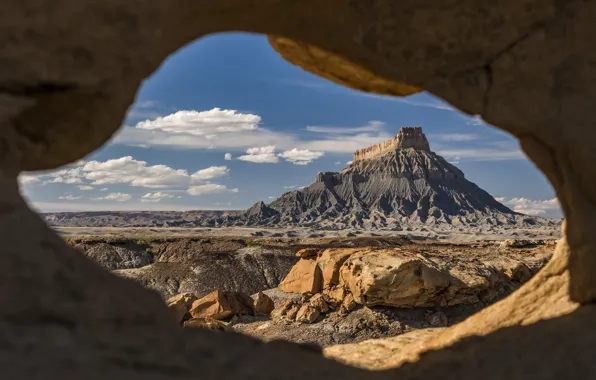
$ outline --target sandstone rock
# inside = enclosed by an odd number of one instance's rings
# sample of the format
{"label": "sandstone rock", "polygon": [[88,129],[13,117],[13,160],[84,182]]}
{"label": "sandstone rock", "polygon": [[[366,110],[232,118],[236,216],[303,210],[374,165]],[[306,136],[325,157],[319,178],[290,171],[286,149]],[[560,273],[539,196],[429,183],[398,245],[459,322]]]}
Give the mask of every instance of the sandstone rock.
{"label": "sandstone rock", "polygon": [[322,250],[319,248],[305,248],[296,252],[296,256],[303,258],[307,258],[316,257],[319,253]]}
{"label": "sandstone rock", "polygon": [[260,291],[255,298],[254,304],[254,308],[257,313],[268,315],[273,311],[275,307],[273,301],[270,297]]}
{"label": "sandstone rock", "polygon": [[416,307],[437,305],[441,292],[448,288],[450,281],[450,276],[441,272],[434,264],[408,252],[394,249],[392,250],[362,250],[352,255],[344,264],[341,269],[341,283],[353,296],[355,301],[359,304],[368,306],[381,305],[399,307]]}
{"label": "sandstone rock", "polygon": [[315,295],[309,300],[308,304],[317,310],[322,314],[327,313],[329,310],[329,306],[325,300],[324,299],[323,295],[319,293]]}
{"label": "sandstone rock", "polygon": [[345,290],[343,286],[332,286],[334,287],[324,289],[322,294],[326,302],[333,307],[337,307],[342,304],[345,296]]}
{"label": "sandstone rock", "polygon": [[309,259],[301,259],[290,271],[283,281],[279,284],[278,289],[288,293],[313,294],[319,292],[322,288],[322,276],[321,271],[315,260]]}
{"label": "sandstone rock", "polygon": [[219,320],[228,319],[235,315],[250,314],[254,314],[253,299],[243,293],[235,292],[224,292],[217,290],[204,297],[193,302],[189,312],[193,318],[210,318]]}
{"label": "sandstone rock", "polygon": [[272,319],[279,319],[283,318],[292,307],[294,305],[294,301],[290,299],[284,301],[270,313]]}
{"label": "sandstone rock", "polygon": [[285,315],[285,318],[288,320],[292,321],[296,319],[297,317],[297,315],[301,307],[299,304],[293,303],[287,311]]}
{"label": "sandstone rock", "polygon": [[340,269],[344,262],[348,259],[350,255],[358,250],[353,249],[326,249],[317,260],[317,262],[322,271],[323,285],[324,288],[329,288],[330,286],[339,284],[340,274]]}
{"label": "sandstone rock", "polygon": [[296,321],[302,323],[314,323],[319,317],[321,313],[315,306],[309,303],[306,303],[301,306],[296,315]]}
{"label": "sandstone rock", "polygon": [[345,296],[341,304],[339,312],[341,314],[346,314],[353,310],[357,307],[358,303],[355,300],[352,294],[350,293]]}
{"label": "sandstone rock", "polygon": [[227,323],[223,322],[223,321],[210,318],[192,318],[185,321],[183,326],[186,328],[188,327],[195,328],[202,328],[207,329],[224,332],[234,332],[233,328]]}
{"label": "sandstone rock", "polygon": [[177,322],[182,322],[189,315],[189,311],[194,301],[198,299],[194,294],[188,293],[182,293],[167,299],[166,303],[168,307],[174,313],[174,317]]}

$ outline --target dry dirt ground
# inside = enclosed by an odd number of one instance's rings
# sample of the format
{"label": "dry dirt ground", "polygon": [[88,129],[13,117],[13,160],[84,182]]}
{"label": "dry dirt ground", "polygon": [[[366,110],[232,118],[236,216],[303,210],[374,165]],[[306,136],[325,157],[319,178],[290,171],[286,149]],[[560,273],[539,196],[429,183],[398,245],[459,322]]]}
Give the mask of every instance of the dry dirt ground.
{"label": "dry dirt ground", "polygon": [[279,238],[331,238],[365,236],[401,236],[420,241],[444,241],[459,242],[497,240],[501,240],[509,238],[528,239],[549,239],[561,237],[561,228],[559,224],[548,227],[521,229],[511,229],[500,227],[490,227],[464,228],[453,226],[444,226],[422,227],[410,230],[399,231],[383,230],[366,231],[357,229],[323,230],[296,227],[280,228],[229,227],[214,228],[155,227],[53,227],[57,232],[64,236],[110,235],[131,237],[152,235],[167,236],[192,236],[197,235],[220,236],[257,236]]}

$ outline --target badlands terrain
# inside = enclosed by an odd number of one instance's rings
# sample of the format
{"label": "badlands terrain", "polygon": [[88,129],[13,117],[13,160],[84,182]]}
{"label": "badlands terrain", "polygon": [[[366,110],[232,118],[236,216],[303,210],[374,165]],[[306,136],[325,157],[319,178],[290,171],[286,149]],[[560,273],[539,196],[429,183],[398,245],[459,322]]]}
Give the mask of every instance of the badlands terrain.
{"label": "badlands terrain", "polygon": [[[331,238],[191,235],[142,235],[65,236],[67,243],[81,251],[92,260],[120,276],[129,278],[157,291],[172,308],[174,318],[187,327],[198,326],[242,333],[266,340],[283,340],[323,347],[398,336],[420,330],[442,328],[458,322],[507,295],[529,279],[549,261],[554,249],[555,239],[519,239],[487,240],[463,243],[428,241],[414,241],[404,236],[372,236]],[[270,304],[269,308],[262,308],[263,299]],[[180,314],[181,298],[185,300]]]}
{"label": "badlands terrain", "polygon": [[[228,333],[242,333],[267,341],[294,342],[338,360],[369,368],[382,368],[386,351],[424,338],[427,334],[459,322],[509,294],[533,277],[550,259],[561,230],[561,220],[524,215],[511,210],[466,178],[463,172],[430,150],[429,142],[419,127],[404,128],[391,140],[355,152],[353,161],[339,173],[318,173],[314,183],[302,189],[286,193],[269,203],[258,202],[245,211],[102,212],[53,213],[41,215],[66,241],[102,267],[158,292],[170,309],[173,320],[186,328],[205,328]],[[361,352],[379,352],[379,360],[357,355]]]}

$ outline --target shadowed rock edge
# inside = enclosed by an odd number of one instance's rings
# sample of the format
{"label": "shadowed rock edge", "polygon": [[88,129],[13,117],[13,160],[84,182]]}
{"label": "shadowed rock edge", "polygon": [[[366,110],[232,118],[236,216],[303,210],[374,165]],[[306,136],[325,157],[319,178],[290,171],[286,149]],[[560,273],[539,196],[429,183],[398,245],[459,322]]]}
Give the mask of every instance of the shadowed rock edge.
{"label": "shadowed rock edge", "polygon": [[[268,345],[231,334],[183,333],[167,319],[167,309],[156,294],[102,270],[65,245],[25,204],[17,190],[16,175],[23,170],[49,169],[81,158],[107,141],[117,129],[140,84],[170,54],[190,41],[210,33],[238,30],[275,35],[315,47],[369,72],[364,82],[382,77],[384,88],[352,86],[384,94],[392,83],[425,89],[467,113],[476,114],[520,139],[522,149],[552,182],[567,219],[565,251],[569,251],[569,284],[571,299],[586,305],[596,300],[596,237],[593,220],[596,216],[596,116],[592,104],[596,90],[596,53],[588,37],[596,34],[596,1],[519,0],[410,2],[334,0],[323,5],[316,1],[193,1],[126,3],[61,0],[47,3],[25,0],[3,6],[0,19],[3,30],[0,77],[0,233],[4,240],[0,298],[4,306],[0,312],[0,372],[3,378],[97,378],[130,379],[154,375],[160,378],[235,378],[258,372],[261,379],[296,378],[444,378],[446,372],[453,378],[588,378],[596,376],[592,355],[596,345],[593,322],[596,311],[590,304],[573,310],[540,308],[567,284],[557,282],[542,293],[525,286],[527,293],[539,295],[522,310],[527,319],[552,319],[505,329],[507,317],[497,318],[485,337],[459,340],[468,331],[465,324],[453,327],[447,348],[425,354],[416,362],[388,372],[367,373],[328,361],[313,353],[290,345]],[[311,60],[299,59],[300,49],[288,53],[286,59],[306,66],[312,61],[326,78],[351,79],[334,73],[333,59],[323,66],[324,55]],[[544,268],[543,281],[557,276]],[[515,293],[501,304],[515,304]]]}

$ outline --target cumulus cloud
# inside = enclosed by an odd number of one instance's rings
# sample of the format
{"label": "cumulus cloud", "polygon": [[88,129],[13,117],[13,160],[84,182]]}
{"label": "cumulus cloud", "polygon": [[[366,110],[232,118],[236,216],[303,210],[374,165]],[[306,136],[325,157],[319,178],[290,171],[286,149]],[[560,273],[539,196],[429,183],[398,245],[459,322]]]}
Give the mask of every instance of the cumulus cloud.
{"label": "cumulus cloud", "polygon": [[42,182],[38,176],[29,174],[20,174],[18,177],[18,181],[21,186],[25,185],[29,185],[38,184]]}
{"label": "cumulus cloud", "polygon": [[80,185],[76,187],[80,188],[78,189],[80,190],[87,191],[94,190],[94,187],[93,186],[85,185]]}
{"label": "cumulus cloud", "polygon": [[172,168],[165,165],[158,165],[148,166],[147,162],[136,160],[130,156],[126,156],[117,159],[113,159],[102,162],[96,161],[91,161],[85,164],[82,169],[85,174],[85,178],[92,181],[92,185],[102,185],[109,184],[126,183],[132,186],[152,188],[182,187],[186,187],[199,182],[223,176],[227,174],[228,170],[225,166],[211,167],[190,174],[185,170]]}
{"label": "cumulus cloud", "polygon": [[[112,141],[117,144],[148,147],[153,146],[165,146],[183,149],[234,149],[243,150],[254,147],[275,146],[282,150],[296,148],[317,151],[350,152],[385,140],[393,136],[382,131],[384,124],[377,121],[371,121],[368,125],[352,127],[332,126],[308,126],[307,130],[328,135],[314,140],[306,140],[296,134],[269,130],[260,126],[261,116],[236,111],[215,108],[207,111],[184,110],[165,116],[143,121],[133,126],[126,126],[119,131]],[[268,160],[274,160],[269,155]],[[250,157],[249,160],[258,158]]]}
{"label": "cumulus cloud", "polygon": [[81,198],[81,196],[72,196],[74,195],[67,193],[69,194],[64,194],[63,196],[59,196],[58,199],[63,200],[76,200]]}
{"label": "cumulus cloud", "polygon": [[48,181],[50,183],[79,184],[83,183],[82,179],[83,173],[81,167],[76,167],[72,169],[64,169],[54,172],[53,171],[50,175],[54,178]]}
{"label": "cumulus cloud", "polygon": [[158,202],[162,200],[163,199],[174,198],[174,196],[167,193],[160,192],[157,192],[153,193],[148,193],[144,194],[141,198],[141,202]]}
{"label": "cumulus cloud", "polygon": [[347,160],[346,165],[349,165],[353,163],[353,161],[351,160],[349,161],[348,162]]}
{"label": "cumulus cloud", "polygon": [[279,156],[292,163],[298,165],[307,165],[313,161],[323,156],[324,154],[323,152],[311,151],[307,149],[298,149],[294,148],[294,149],[284,151],[283,153],[279,154]]}
{"label": "cumulus cloud", "polygon": [[231,153],[227,153],[224,155],[224,159],[230,161],[228,160],[232,160],[232,158],[233,158]]}
{"label": "cumulus cloud", "polygon": [[104,197],[96,198],[93,199],[96,200],[111,200],[121,202],[129,201],[132,197],[130,194],[126,193],[122,193],[118,192],[119,193],[111,193]]}
{"label": "cumulus cloud", "polygon": [[208,180],[224,176],[228,174],[229,170],[226,166],[214,166],[199,170],[191,175],[191,179],[195,182]]}
{"label": "cumulus cloud", "polygon": [[197,196],[210,194],[214,194],[228,192],[237,192],[240,190],[236,188],[230,189],[224,185],[208,183],[209,184],[198,185],[189,187],[187,191],[189,195]]}
{"label": "cumulus cloud", "polygon": [[495,199],[517,212],[530,215],[537,215],[537,216],[560,211],[560,205],[557,198],[553,198],[548,200],[534,200],[522,197],[518,198],[514,198],[496,197]]}
{"label": "cumulus cloud", "polygon": [[216,108],[206,111],[182,110],[166,116],[157,118],[153,120],[147,120],[137,123],[135,127],[139,129],[154,130],[177,133],[183,133],[208,137],[214,135],[225,133],[233,133],[245,131],[256,130],[261,120],[259,115],[241,113],[235,110],[231,110]]}
{"label": "cumulus cloud", "polygon": [[265,146],[263,147],[256,147],[247,149],[246,154],[238,157],[238,160],[246,161],[256,163],[278,163],[279,161],[278,157],[275,154],[275,146]]}
{"label": "cumulus cloud", "polygon": [[108,190],[107,186],[106,188],[102,188],[98,191],[107,191]]}

